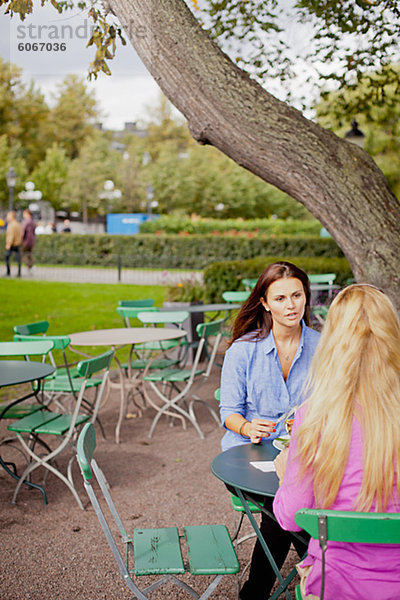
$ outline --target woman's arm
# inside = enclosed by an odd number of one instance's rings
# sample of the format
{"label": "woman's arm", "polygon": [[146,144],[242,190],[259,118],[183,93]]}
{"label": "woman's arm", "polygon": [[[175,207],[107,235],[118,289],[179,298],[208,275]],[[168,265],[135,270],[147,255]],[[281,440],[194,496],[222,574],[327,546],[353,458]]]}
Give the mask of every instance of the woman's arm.
{"label": "woman's arm", "polygon": [[249,376],[248,369],[248,348],[246,342],[235,342],[226,353],[222,370],[221,379],[221,392],[220,413],[223,426],[237,434],[249,438],[254,443],[259,443],[263,437],[268,437],[274,429],[274,422],[263,420],[264,419],[252,418],[250,422],[246,417],[248,413],[247,396],[248,398],[247,381]]}
{"label": "woman's arm", "polygon": [[315,505],[313,481],[310,475],[306,473],[301,477],[301,465],[296,454],[296,432],[302,420],[304,409],[303,407],[296,416],[292,432],[292,436],[288,452],[278,460],[277,473],[281,468],[284,472],[284,476],[273,503],[273,510],[276,518],[283,529],[294,531],[300,531],[301,529],[295,522],[294,517],[297,511],[302,508],[313,508]]}
{"label": "woman's arm", "polygon": [[257,419],[255,418],[250,421],[246,420],[241,414],[234,413],[225,418],[225,427],[245,437],[249,437],[252,443],[259,443],[263,437],[269,437],[270,433],[275,431],[275,423],[262,419]]}

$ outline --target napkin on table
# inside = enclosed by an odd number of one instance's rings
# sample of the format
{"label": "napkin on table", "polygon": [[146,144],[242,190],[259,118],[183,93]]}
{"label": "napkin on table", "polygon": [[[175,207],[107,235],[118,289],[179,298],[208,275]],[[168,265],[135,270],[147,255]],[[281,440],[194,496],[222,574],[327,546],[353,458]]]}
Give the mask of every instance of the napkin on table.
{"label": "napkin on table", "polygon": [[276,471],[275,466],[273,461],[254,461],[249,464],[260,470],[264,472],[274,472]]}

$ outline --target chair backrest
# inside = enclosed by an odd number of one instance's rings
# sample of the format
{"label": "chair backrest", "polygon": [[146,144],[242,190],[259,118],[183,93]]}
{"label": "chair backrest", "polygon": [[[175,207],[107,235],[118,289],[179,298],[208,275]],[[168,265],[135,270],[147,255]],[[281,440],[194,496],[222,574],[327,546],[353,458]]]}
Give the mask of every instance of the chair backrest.
{"label": "chair backrest", "polygon": [[22,335],[18,334],[13,336],[14,341],[19,342],[29,342],[36,343],[40,342],[44,339],[47,341],[53,341],[53,350],[63,350],[67,348],[70,343],[70,338],[67,336],[58,335],[46,336],[41,337],[32,335]]}
{"label": "chair backrest", "polygon": [[150,324],[154,325],[161,324],[174,324],[178,326],[182,325],[189,317],[189,311],[169,311],[149,312],[145,312],[138,312],[137,318],[144,324]]}
{"label": "chair backrest", "polygon": [[121,307],[123,307],[144,308],[153,307],[155,303],[154,299],[137,299],[135,300],[120,300],[117,304]]}
{"label": "chair backrest", "polygon": [[[79,374],[82,378],[82,382],[77,399],[70,430],[72,432],[73,426],[79,413],[80,407],[83,400],[86,388],[86,381],[94,374],[104,370],[103,374],[99,390],[98,390],[91,415],[90,422],[93,423],[96,421],[98,412],[102,399],[109,371],[110,364],[114,354],[113,350],[108,350],[108,351],[98,356],[80,361],[76,367]],[[71,384],[71,388],[73,391],[73,387]]]}
{"label": "chair backrest", "polygon": [[132,318],[136,318],[140,312],[158,312],[159,308],[154,306],[148,307],[137,307],[123,306],[117,306],[116,310],[122,317],[126,327],[130,327],[130,320],[128,320]]}
{"label": "chair backrest", "polygon": [[326,273],[324,274],[309,274],[308,277],[310,281],[310,283],[319,284],[325,284],[332,285],[336,278],[336,274],[334,273]]}
{"label": "chair backrest", "polygon": [[295,520],[297,524],[311,535],[314,539],[318,539],[321,550],[321,588],[319,596],[320,600],[324,599],[325,577],[325,563],[328,540],[351,543],[382,544],[400,544],[400,513],[366,513],[347,511],[321,510],[313,509],[301,509],[295,513]]}
{"label": "chair backrest", "polygon": [[45,334],[50,326],[47,320],[40,321],[21,325],[16,325],[13,329],[16,334],[27,335],[32,335]]}
{"label": "chair backrest", "polygon": [[247,291],[252,290],[255,286],[258,280],[258,278],[243,278],[241,281],[246,290]]}
{"label": "chair backrest", "polygon": [[117,526],[122,539],[126,543],[130,539],[124,527],[111,496],[104,476],[97,464],[94,457],[94,453],[96,446],[96,440],[94,427],[91,423],[87,423],[83,428],[78,438],[77,447],[77,460],[80,467],[84,482],[85,489],[88,495],[118,566],[120,573],[128,587],[135,593],[136,597],[144,600],[148,597],[143,595],[133,582],[127,569],[124,561],[119,551],[114,537],[91,483],[94,474],[99,486],[102,494],[106,502],[112,516]]}
{"label": "chair backrest", "polygon": [[217,351],[222,335],[222,327],[226,319],[223,318],[218,320],[199,324],[196,327],[197,334],[199,335],[200,339],[193,364],[193,370],[197,369],[197,366],[200,361],[205,344],[211,344],[208,340],[211,336],[215,338],[212,344],[206,371],[204,376],[208,377],[214,364]]}
{"label": "chair backrest", "polygon": [[45,356],[53,349],[54,345],[53,341],[41,338],[35,338],[35,341],[31,341],[21,342],[17,341],[7,342],[0,342],[0,357],[23,356],[27,357],[32,356]]}
{"label": "chair backrest", "polygon": [[314,539],[319,539],[321,534],[321,527],[326,530],[327,540],[354,543],[383,544],[400,544],[400,513],[371,513],[343,511],[308,509],[302,509],[296,512],[295,519],[296,523],[303,529],[307,531]]}
{"label": "chair backrest", "polygon": [[79,375],[83,377],[90,378],[94,374],[104,369],[108,369],[114,354],[113,350],[110,350],[96,357],[91,358],[80,361],[77,366],[76,369]]}
{"label": "chair backrest", "polygon": [[238,303],[246,301],[249,296],[251,292],[248,290],[244,291],[238,290],[234,290],[236,291],[226,291],[222,293],[222,295],[223,299],[227,302]]}

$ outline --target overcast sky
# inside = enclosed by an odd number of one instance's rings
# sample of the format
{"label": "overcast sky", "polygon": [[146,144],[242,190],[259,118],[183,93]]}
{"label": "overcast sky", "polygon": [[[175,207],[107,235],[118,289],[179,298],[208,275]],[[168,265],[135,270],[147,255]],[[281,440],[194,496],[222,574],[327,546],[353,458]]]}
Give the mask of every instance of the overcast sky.
{"label": "overcast sky", "polygon": [[[47,2],[43,8],[38,0],[34,2],[34,14],[27,17],[22,23],[16,14],[12,19],[4,13],[4,7],[0,8],[0,56],[4,59],[16,64],[22,68],[25,81],[33,80],[45,95],[46,101],[50,104],[57,85],[62,82],[67,74],[76,74],[86,79],[89,64],[94,57],[94,47],[86,48],[86,44],[90,37],[91,20],[86,17],[86,13],[76,9],[60,14]],[[118,45],[116,58],[108,63],[113,73],[111,77],[100,73],[97,79],[87,83],[89,88],[93,91],[103,115],[102,120],[104,127],[112,129],[122,129],[125,122],[142,120],[147,114],[146,107],[156,104],[161,91],[142,63],[129,42],[124,46]],[[300,26],[290,12],[285,17],[285,38],[300,55],[309,42],[309,25]],[[297,69],[298,79],[293,88],[304,92],[305,80],[308,70],[301,74],[302,65],[298,60]],[[283,99],[280,82],[276,80],[268,83],[267,90]],[[290,7],[293,0],[280,0],[281,6]],[[32,44],[37,44],[37,52],[32,49]],[[61,44],[65,44],[65,49],[61,50]]]}
{"label": "overcast sky", "polygon": [[[86,78],[89,64],[94,56],[94,49],[85,47],[90,35],[91,21],[78,8],[60,15],[49,3],[42,7],[35,1],[34,14],[21,22],[16,14],[12,19],[4,13],[4,8],[0,8],[0,56],[22,68],[25,81],[34,80],[35,84],[41,89],[49,103],[58,83],[62,82],[66,75],[72,73]],[[102,122],[107,128],[122,129],[126,121],[138,121],[145,117],[147,105],[156,104],[160,91],[128,41],[126,46],[119,45],[115,59],[109,62],[112,73],[111,77],[100,73],[96,81],[88,82],[88,87],[93,90],[104,115]],[[57,44],[65,43],[65,50],[57,49]],[[38,50],[33,52],[32,47],[34,43],[38,43]]]}

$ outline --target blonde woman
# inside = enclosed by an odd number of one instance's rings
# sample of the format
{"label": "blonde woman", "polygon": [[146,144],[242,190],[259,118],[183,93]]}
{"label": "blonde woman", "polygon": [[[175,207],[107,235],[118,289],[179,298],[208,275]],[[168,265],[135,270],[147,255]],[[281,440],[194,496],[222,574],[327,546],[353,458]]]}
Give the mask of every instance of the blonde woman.
{"label": "blonde woman", "polygon": [[[306,389],[307,400],[296,415],[290,448],[278,457],[276,465],[281,484],[273,504],[275,516],[284,530],[299,531],[293,516],[302,507],[369,512],[398,512],[400,507],[400,326],[394,307],[383,292],[367,284],[355,284],[344,289],[333,301],[311,366]],[[324,600],[363,600],[368,597],[377,600],[394,600],[400,598],[400,545],[377,546],[345,543],[329,542],[326,557],[326,579]],[[304,598],[317,598],[320,591],[321,577],[321,554],[318,541],[311,539],[307,557],[300,565]]]}

